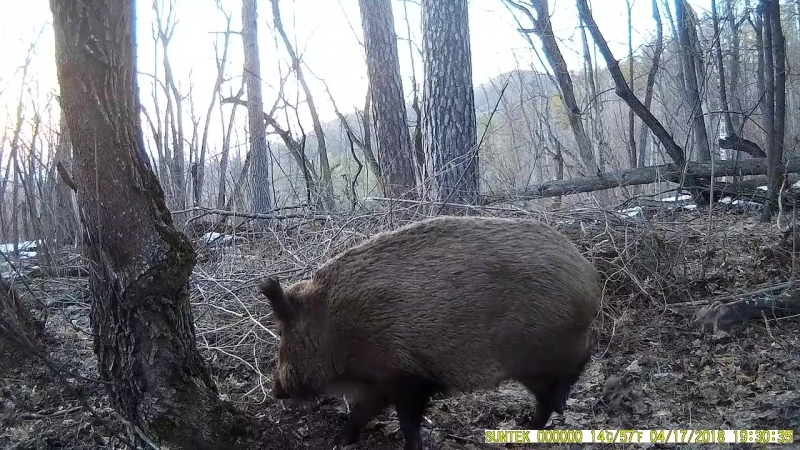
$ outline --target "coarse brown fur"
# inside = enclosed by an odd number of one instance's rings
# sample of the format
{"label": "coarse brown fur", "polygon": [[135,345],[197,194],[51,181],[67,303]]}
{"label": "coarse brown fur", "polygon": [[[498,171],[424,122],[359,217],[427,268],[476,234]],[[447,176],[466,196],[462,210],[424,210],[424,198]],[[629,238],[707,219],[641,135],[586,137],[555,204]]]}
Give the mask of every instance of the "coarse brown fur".
{"label": "coarse brown fur", "polygon": [[340,388],[356,392],[357,400],[340,439],[343,443],[355,442],[361,427],[389,403],[395,406],[408,449],[422,449],[419,426],[429,397],[438,392],[466,391],[491,388],[509,378],[523,383],[538,399],[533,428],[543,428],[553,411],[562,413],[570,390],[589,360],[588,331],[596,312],[600,294],[597,271],[564,236],[545,224],[533,220],[468,217],[437,217],[379,234],[328,261],[310,278],[283,289],[275,279],[261,281],[260,291],[271,301],[281,335],[273,393],[277,398],[309,398]]}

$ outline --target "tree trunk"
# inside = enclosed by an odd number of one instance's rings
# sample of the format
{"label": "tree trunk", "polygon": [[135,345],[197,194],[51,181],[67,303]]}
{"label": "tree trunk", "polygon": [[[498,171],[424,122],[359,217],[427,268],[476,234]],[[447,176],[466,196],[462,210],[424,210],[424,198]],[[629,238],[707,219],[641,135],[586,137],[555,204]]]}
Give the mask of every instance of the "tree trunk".
{"label": "tree trunk", "polygon": [[[656,0],[652,0],[652,12],[654,20],[656,24],[656,41],[651,63],[646,84],[644,107],[649,111],[651,106],[656,78],[659,70],[661,57],[664,48],[663,43],[663,28],[661,18]],[[638,167],[645,167],[647,161],[646,156],[646,148],[649,135],[647,127],[643,126],[640,129],[638,143]]]}
{"label": "tree trunk", "polygon": [[676,18],[679,36],[681,58],[686,82],[687,98],[689,102],[694,133],[694,141],[696,145],[698,160],[707,161],[711,159],[709,143],[698,83],[695,56],[691,38],[690,21],[686,9],[690,7],[685,0],[675,0]]}
{"label": "tree trunk", "polygon": [[270,192],[270,156],[267,148],[261,82],[260,59],[257,35],[257,0],[243,0],[242,18],[243,22],[243,36],[245,63],[244,76],[248,98],[247,103],[250,149],[253,158],[251,174],[252,192],[252,213],[266,213],[272,210],[272,202]]}
{"label": "tree trunk", "polygon": [[[331,172],[325,135],[322,126],[312,93],[305,79],[304,73],[300,59],[295,51],[283,26],[279,6],[279,0],[271,0],[273,15],[273,22],[286,48],[292,62],[293,69],[304,93],[313,125],[314,131],[317,141],[318,154],[322,180],[316,180],[322,184],[321,201],[323,207],[330,211],[335,208],[335,199]],[[309,167],[301,166],[305,175]],[[306,182],[309,183],[309,177],[306,176]],[[303,160],[306,156],[302,154]]]}
{"label": "tree trunk", "polygon": [[[231,31],[231,24],[232,16],[225,13],[226,19],[226,29],[224,33],[223,52],[221,58],[217,60],[217,76],[212,94],[212,98],[206,114],[205,123],[202,136],[196,183],[196,189],[201,197],[205,184],[205,176],[208,142],[208,135],[214,107],[221,92],[221,86],[224,79],[224,69],[227,62]],[[222,200],[217,199],[217,205],[224,203],[224,186],[225,174],[227,167],[223,170],[221,162],[220,167],[220,185],[223,189],[221,194]],[[195,206],[199,206],[200,200],[198,197]],[[227,166],[227,153],[225,156],[225,163]],[[218,8],[221,9],[221,3],[218,3]]]}
{"label": "tree trunk", "polygon": [[365,102],[361,124],[363,132],[363,137],[361,138],[362,148],[365,158],[373,172],[377,177],[381,177],[381,171],[376,158],[372,149],[372,131],[371,96],[368,91],[365,98]]}
{"label": "tree trunk", "polygon": [[73,192],[57,172],[57,165],[60,161],[68,171],[72,172],[72,155],[67,124],[63,116],[59,122],[59,134],[51,178],[53,185],[51,191],[55,197],[52,221],[54,229],[53,235],[57,242],[58,246],[71,245],[77,244],[77,240],[80,236],[79,227],[79,218],[74,213],[72,205]]}
{"label": "tree trunk", "polygon": [[[220,106],[221,126],[225,131],[220,159],[220,168],[218,188],[217,205],[217,209],[224,209],[226,202],[227,180],[227,176],[230,152],[230,146],[232,131],[234,127],[236,112],[238,108],[234,105],[231,109],[227,128],[225,128],[224,112]],[[244,82],[235,98],[240,98],[244,92],[245,88]]]}
{"label": "tree trunk", "polygon": [[593,136],[597,144],[597,150],[598,170],[603,173],[606,169],[605,159],[608,152],[608,144],[605,139],[602,120],[603,104],[599,97],[597,87],[595,71],[589,47],[585,24],[581,19],[580,24],[581,39],[585,71],[585,76],[588,86],[588,90],[591,100],[593,114],[592,123],[592,130]]}
{"label": "tree trunk", "polygon": [[[629,70],[629,82],[631,92],[635,94],[634,71],[634,59],[632,37],[632,6],[630,0],[625,0],[627,9],[628,46]],[[636,152],[637,152],[635,136],[635,115],[633,110],[628,108],[628,131],[629,163],[631,168],[636,168],[638,160]]]}
{"label": "tree trunk", "polygon": [[419,95],[419,88],[416,75],[415,58],[413,58],[415,46],[412,40],[410,23],[408,17],[408,11],[407,2],[403,1],[404,18],[406,26],[408,50],[410,57],[412,89],[412,110],[414,111],[416,123],[412,140],[414,149],[415,160],[417,167],[418,186],[421,196],[425,196],[427,192],[428,174],[429,161],[426,157],[423,145],[422,114]]}
{"label": "tree trunk", "polygon": [[367,62],[368,76],[375,132],[374,139],[377,149],[381,173],[381,181],[387,197],[416,198],[416,183],[413,152],[400,73],[398,51],[392,8],[392,0],[359,0]]}
{"label": "tree trunk", "polygon": [[[168,158],[171,174],[176,204],[179,209],[186,209],[187,188],[185,165],[185,154],[184,149],[185,137],[183,123],[183,98],[176,84],[168,54],[168,48],[175,29],[176,23],[174,13],[174,3],[169,3],[169,9],[167,13],[167,24],[162,23],[161,12],[157,1],[153,1],[153,7],[157,24],[158,35],[162,45],[165,80],[163,85],[167,102],[167,112],[164,118],[167,123],[165,134],[165,149],[171,147],[172,151],[172,157]],[[169,138],[171,129],[172,142],[170,147]],[[172,105],[174,100],[174,110]]]}
{"label": "tree trunk", "polygon": [[91,313],[100,376],[107,384],[113,406],[126,418],[153,437],[185,448],[208,449],[229,447],[232,439],[246,432],[243,421],[228,403],[220,401],[214,382],[196,346],[193,318],[190,306],[188,280],[196,260],[189,240],[175,229],[160,186],[145,153],[139,113],[134,30],[134,1],[75,0],[71,1],[51,0],[54,22],[57,73],[61,92],[60,105],[68,126],[73,148],[78,200],[86,234],[87,251],[93,264],[89,283],[94,296]]}
{"label": "tree trunk", "polygon": [[438,201],[446,203],[477,204],[479,196],[479,169],[476,122],[474,103],[468,9],[466,0],[422,0],[422,37],[424,76],[423,103],[423,127],[426,152],[433,159]]}
{"label": "tree trunk", "polygon": [[768,113],[765,100],[766,94],[766,83],[765,52],[766,54],[764,39],[763,12],[762,8],[757,7],[754,14],[755,18],[753,24],[755,39],[755,45],[757,53],[756,83],[759,99],[758,104],[763,117],[766,117]]}
{"label": "tree trunk", "polygon": [[722,114],[725,126],[725,137],[729,136],[736,133],[732,121],[729,102],[727,96],[727,90],[724,60],[722,50],[721,35],[719,23],[719,19],[716,6],[717,0],[711,0],[711,6],[712,22],[715,35],[714,46],[716,60],[718,72],[718,90],[720,98]]}
{"label": "tree trunk", "polygon": [[729,64],[730,76],[729,89],[728,91],[731,95],[729,106],[735,114],[731,114],[731,122],[733,126],[733,132],[740,136],[743,132],[742,122],[738,114],[742,109],[739,93],[740,69],[741,65],[740,58],[740,28],[735,15],[734,4],[734,0],[725,0],[725,12],[730,38],[730,59]]}
{"label": "tree trunk", "polygon": [[786,61],[785,40],[781,24],[779,0],[764,0],[764,7],[764,48],[765,59],[767,102],[766,130],[769,144],[767,153],[769,162],[768,169],[768,190],[770,201],[765,204],[761,219],[766,222],[770,221],[784,177],[782,164],[784,147],[786,104]]}
{"label": "tree trunk", "polygon": [[[38,159],[36,153],[36,143],[39,137],[39,132],[41,124],[41,119],[38,114],[34,116],[34,128],[28,155],[28,167],[22,185],[29,222],[32,232],[32,239],[39,240],[37,252],[37,258],[41,267],[42,272],[52,275],[57,269],[54,263],[49,240],[53,238],[47,235],[44,230],[37,203],[36,194],[36,160]],[[23,171],[21,165],[17,165],[14,169],[22,175]]]}

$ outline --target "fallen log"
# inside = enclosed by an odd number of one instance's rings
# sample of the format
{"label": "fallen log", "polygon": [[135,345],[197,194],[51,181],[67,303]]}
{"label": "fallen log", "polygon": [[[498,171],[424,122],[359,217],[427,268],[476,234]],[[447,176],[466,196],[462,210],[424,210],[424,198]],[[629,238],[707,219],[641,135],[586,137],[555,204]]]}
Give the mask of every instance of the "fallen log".
{"label": "fallen log", "polygon": [[[682,178],[681,168],[672,162],[662,165],[631,169],[602,173],[595,177],[589,177],[550,181],[532,186],[521,192],[508,194],[487,194],[483,196],[482,203],[487,204],[552,197],[597,191],[628,186],[643,185],[663,181],[679,183]],[[766,174],[768,165],[767,158],[753,158],[749,159],[713,161],[713,172],[711,162],[686,162],[686,179],[695,179],[737,175],[742,176]],[[800,173],[800,157],[787,159],[786,167],[787,173]]]}

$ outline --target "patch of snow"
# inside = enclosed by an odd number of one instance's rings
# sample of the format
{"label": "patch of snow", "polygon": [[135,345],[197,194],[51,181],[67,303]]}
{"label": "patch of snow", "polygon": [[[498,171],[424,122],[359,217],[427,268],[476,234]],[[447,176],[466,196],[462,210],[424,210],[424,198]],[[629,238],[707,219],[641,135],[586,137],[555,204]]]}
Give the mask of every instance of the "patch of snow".
{"label": "patch of snow", "polygon": [[635,206],[635,207],[623,209],[618,211],[617,212],[625,215],[632,218],[641,215],[643,209],[639,206]]}
{"label": "patch of snow", "polygon": [[800,189],[800,180],[796,182],[790,186],[795,189]]}
{"label": "patch of snow", "polygon": [[696,204],[692,203],[691,204],[683,205],[682,207],[685,209],[689,210],[693,210],[697,209],[698,206]]}
{"label": "patch of snow", "polygon": [[766,186],[758,186],[757,189],[765,191],[768,191],[768,187]]}
{"label": "patch of snow", "polygon": [[692,200],[692,196],[687,194],[683,194],[683,195],[678,196],[676,201],[675,196],[671,196],[659,199],[661,200],[659,201],[666,202],[674,202],[678,201],[679,202],[683,201]]}
{"label": "patch of snow", "polygon": [[[18,243],[17,247],[20,252],[25,251],[34,251],[38,249],[38,241],[23,241]],[[14,251],[14,243],[5,243],[0,245],[0,253],[10,254]]]}
{"label": "patch of snow", "polygon": [[230,243],[233,239],[233,237],[229,235],[215,232],[209,232],[204,234],[202,238],[204,242],[208,244],[212,243],[219,244],[226,244]]}
{"label": "patch of snow", "polygon": [[763,205],[759,203],[747,201],[745,200],[735,200],[732,204],[736,206],[739,206],[746,209],[758,209],[763,207]]}
{"label": "patch of snow", "polygon": [[726,196],[719,201],[719,203],[728,204],[739,207],[743,209],[759,209],[763,207],[763,205],[759,203],[745,200],[732,200],[730,196]]}

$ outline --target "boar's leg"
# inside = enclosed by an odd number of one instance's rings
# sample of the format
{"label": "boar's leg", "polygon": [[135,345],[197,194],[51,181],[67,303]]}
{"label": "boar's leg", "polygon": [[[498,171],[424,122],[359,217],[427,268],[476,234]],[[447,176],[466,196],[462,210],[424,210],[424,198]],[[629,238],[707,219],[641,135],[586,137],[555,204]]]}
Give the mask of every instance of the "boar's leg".
{"label": "boar's leg", "polygon": [[523,377],[516,377],[517,381],[524,385],[535,396],[537,403],[533,419],[531,423],[530,428],[535,430],[544,429],[553,411],[560,409],[558,394],[559,381],[551,375],[537,374]]}
{"label": "boar's leg", "polygon": [[392,394],[391,402],[395,405],[401,432],[404,436],[405,443],[404,450],[424,450],[420,431],[422,420],[430,398],[440,390],[438,386],[430,381],[419,377],[407,377],[397,382]]}
{"label": "boar's leg", "polygon": [[356,443],[364,426],[380,413],[386,404],[385,400],[380,391],[376,389],[361,391],[360,396],[351,403],[351,410],[346,422],[337,438],[337,443],[341,445],[350,445]]}
{"label": "boar's leg", "polygon": [[514,377],[535,395],[537,406],[531,425],[532,429],[544,429],[553,412],[563,414],[571,389],[580,377],[591,357],[588,349],[580,358],[577,364],[573,365],[570,370],[564,372],[538,373],[524,376]]}
{"label": "boar's leg", "polygon": [[566,375],[562,376],[554,392],[555,402],[555,412],[563,415],[563,410],[569,397],[571,389],[580,377],[591,359],[591,353],[587,350],[585,354],[581,358],[573,371]]}

